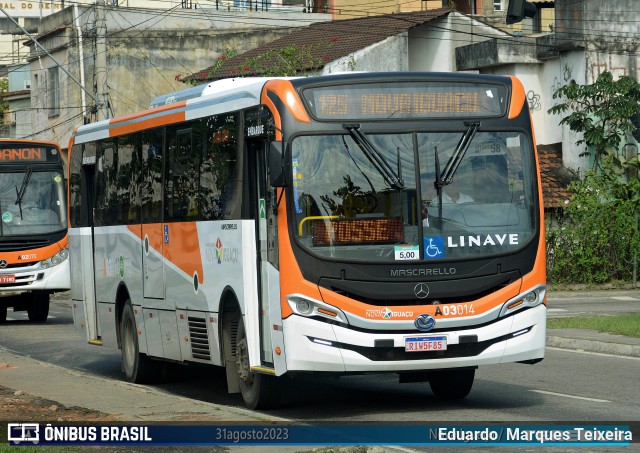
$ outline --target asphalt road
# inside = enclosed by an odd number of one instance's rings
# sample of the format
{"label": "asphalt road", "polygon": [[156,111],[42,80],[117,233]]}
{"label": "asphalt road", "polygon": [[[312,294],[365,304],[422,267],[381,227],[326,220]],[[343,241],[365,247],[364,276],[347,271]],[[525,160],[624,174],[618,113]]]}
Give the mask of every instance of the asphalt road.
{"label": "asphalt road", "polygon": [[[637,390],[640,359],[548,348],[545,360],[535,365],[511,364],[479,368],[472,393],[461,402],[442,402],[435,399],[425,383],[399,384],[395,375],[348,376],[338,379],[311,377],[290,381],[282,408],[268,414],[299,421],[365,422],[484,421],[603,421],[640,420],[640,394]],[[10,322],[0,328],[0,346],[16,353],[85,373],[111,379],[122,380],[119,351],[83,344],[73,325],[68,301],[59,298],[53,302],[47,324],[28,323],[25,313],[9,313]],[[549,295],[550,316],[565,316],[575,314],[603,314],[640,312],[640,291],[617,291],[601,293],[555,293]],[[241,408],[242,404],[238,395],[227,395],[224,373],[220,369],[198,365],[181,368],[179,381],[156,386],[161,391],[195,400]]]}

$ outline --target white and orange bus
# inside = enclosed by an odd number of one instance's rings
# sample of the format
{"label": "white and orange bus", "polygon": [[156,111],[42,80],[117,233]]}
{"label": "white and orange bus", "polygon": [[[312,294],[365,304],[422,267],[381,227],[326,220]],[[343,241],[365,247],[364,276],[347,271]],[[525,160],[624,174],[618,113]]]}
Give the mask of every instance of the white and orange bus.
{"label": "white and orange bus", "polygon": [[436,397],[461,398],[469,393],[478,366],[514,362],[536,363],[544,357],[546,323],[544,226],[539,171],[530,115],[523,86],[513,77],[444,73],[354,73],[300,78],[250,78],[218,81],[155,99],[149,110],[80,127],[70,141],[70,243],[74,321],[90,343],[120,348],[125,376],[133,382],[148,382],[161,376],[165,362],[203,363],[225,367],[229,392],[240,392],[248,408],[266,408],[278,402],[284,376],[318,372],[339,375],[361,373],[398,373],[400,382],[428,381]]}
{"label": "white and orange bus", "polygon": [[48,319],[50,295],[56,292],[68,291],[70,286],[67,235],[67,200],[62,157],[59,146],[55,143],[20,139],[0,139],[0,210],[1,214],[0,231],[0,323],[6,322],[9,307],[16,311],[27,311],[29,321],[44,322]]}

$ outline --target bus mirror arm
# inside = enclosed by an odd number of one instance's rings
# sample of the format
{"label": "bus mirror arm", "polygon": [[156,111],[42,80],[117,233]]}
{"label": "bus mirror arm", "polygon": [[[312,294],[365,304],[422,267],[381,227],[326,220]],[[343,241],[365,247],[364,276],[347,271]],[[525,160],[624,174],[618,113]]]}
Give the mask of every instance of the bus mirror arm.
{"label": "bus mirror arm", "polygon": [[268,161],[270,180],[270,185],[273,187],[287,187],[289,184],[288,172],[286,170],[286,158],[283,141],[271,141],[268,152]]}

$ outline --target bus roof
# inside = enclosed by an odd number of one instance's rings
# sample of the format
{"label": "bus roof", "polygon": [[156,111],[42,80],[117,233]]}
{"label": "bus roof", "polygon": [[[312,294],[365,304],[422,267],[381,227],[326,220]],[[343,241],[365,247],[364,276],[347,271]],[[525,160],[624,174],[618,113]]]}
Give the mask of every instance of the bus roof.
{"label": "bus roof", "polygon": [[[258,77],[254,78],[244,78],[226,79],[175,92],[158,97],[153,100],[150,109],[81,126],[76,131],[73,137],[76,144],[105,139],[141,129],[160,126],[178,121],[187,121],[205,116],[234,111],[259,105],[263,87],[266,82],[277,78]],[[276,79],[285,79],[280,76]]]}
{"label": "bus roof", "polygon": [[150,108],[161,106],[180,101],[202,97],[207,95],[224,93],[226,91],[235,90],[239,88],[262,83],[263,84],[272,78],[262,77],[248,77],[246,78],[239,78],[223,79],[200,85],[186,89],[162,95],[155,98],[150,104]]}

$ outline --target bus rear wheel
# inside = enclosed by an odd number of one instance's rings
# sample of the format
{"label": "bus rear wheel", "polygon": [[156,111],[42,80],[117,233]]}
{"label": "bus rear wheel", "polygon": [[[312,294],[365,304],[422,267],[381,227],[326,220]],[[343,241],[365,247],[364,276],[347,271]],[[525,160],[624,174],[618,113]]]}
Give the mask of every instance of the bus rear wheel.
{"label": "bus rear wheel", "polygon": [[145,354],[139,351],[138,337],[136,323],[131,301],[127,300],[125,303],[122,315],[120,331],[120,335],[122,355],[122,369],[129,381],[135,383],[143,384],[156,382],[162,374],[163,368],[163,363],[151,359]]}
{"label": "bus rear wheel", "polygon": [[433,373],[429,378],[430,387],[436,398],[446,400],[465,398],[470,392],[473,384],[475,373],[475,369],[455,369],[438,371]]}
{"label": "bus rear wheel", "polygon": [[237,368],[239,388],[246,406],[251,409],[269,409],[277,406],[280,400],[281,392],[281,385],[277,377],[253,372],[250,370],[248,344],[245,329],[241,319],[238,323],[235,363]]}
{"label": "bus rear wheel", "polygon": [[28,317],[31,322],[46,322],[48,317],[50,302],[50,298],[49,294],[32,294],[30,299],[27,305],[27,309]]}

